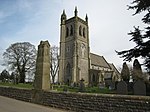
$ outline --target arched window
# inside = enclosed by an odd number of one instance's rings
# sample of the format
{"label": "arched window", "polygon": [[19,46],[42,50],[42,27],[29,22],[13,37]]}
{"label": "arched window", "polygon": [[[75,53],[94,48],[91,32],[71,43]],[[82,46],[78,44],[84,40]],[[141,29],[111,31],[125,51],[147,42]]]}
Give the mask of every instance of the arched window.
{"label": "arched window", "polygon": [[71,24],[70,33],[71,37],[73,34],[73,26]]}
{"label": "arched window", "polygon": [[79,35],[82,36],[82,27],[80,25],[79,30]]}
{"label": "arched window", "polygon": [[71,68],[69,63],[68,63],[66,68],[67,74],[67,76],[71,76]]}
{"label": "arched window", "polygon": [[72,76],[71,75],[71,65],[68,63],[66,67],[66,81],[68,85],[71,81]]}
{"label": "arched window", "polygon": [[66,37],[70,36],[69,35],[69,28],[67,26],[66,31]]}
{"label": "arched window", "polygon": [[85,37],[85,28],[83,28],[83,37]]}
{"label": "arched window", "polygon": [[93,83],[97,82],[96,81],[96,77],[94,73],[92,79]]}

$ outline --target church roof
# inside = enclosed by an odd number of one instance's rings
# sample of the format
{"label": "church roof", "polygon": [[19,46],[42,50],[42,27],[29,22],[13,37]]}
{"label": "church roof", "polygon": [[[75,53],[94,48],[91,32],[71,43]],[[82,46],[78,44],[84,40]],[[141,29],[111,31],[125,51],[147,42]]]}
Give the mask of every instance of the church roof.
{"label": "church roof", "polygon": [[110,66],[108,62],[107,62],[103,56],[95,55],[97,54],[90,53],[91,63],[93,65],[100,66],[101,67],[110,68]]}
{"label": "church roof", "polygon": [[114,65],[113,63],[109,63],[110,66],[112,70],[116,72],[118,76],[119,75],[120,75],[119,71],[117,69]]}

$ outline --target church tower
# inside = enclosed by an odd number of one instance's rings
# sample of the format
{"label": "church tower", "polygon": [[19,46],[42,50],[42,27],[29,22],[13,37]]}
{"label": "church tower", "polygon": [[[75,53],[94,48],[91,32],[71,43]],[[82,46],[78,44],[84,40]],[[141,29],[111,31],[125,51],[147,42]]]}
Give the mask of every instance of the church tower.
{"label": "church tower", "polygon": [[64,83],[68,84],[75,83],[80,83],[78,82],[83,78],[86,85],[89,83],[89,68],[90,70],[89,54],[90,50],[89,45],[89,39],[88,22],[88,18],[86,14],[85,20],[82,19],[78,17],[78,13],[77,8],[75,8],[74,15],[74,17],[67,19],[67,17],[64,10],[61,16],[60,35],[60,50],[59,69],[59,77],[58,79],[60,83]]}

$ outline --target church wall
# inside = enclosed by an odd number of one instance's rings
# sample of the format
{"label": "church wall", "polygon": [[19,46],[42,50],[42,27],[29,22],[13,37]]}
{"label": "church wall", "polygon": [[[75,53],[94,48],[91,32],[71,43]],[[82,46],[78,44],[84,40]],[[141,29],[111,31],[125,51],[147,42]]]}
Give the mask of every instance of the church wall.
{"label": "church wall", "polygon": [[[60,27],[66,27],[60,30],[64,30],[62,31],[61,31],[63,35],[61,35],[61,39],[62,37],[64,41],[63,40],[64,45],[62,50],[62,48],[60,49],[65,52],[64,55],[63,56],[64,60],[61,60],[62,58],[62,56],[60,60],[61,62],[60,64],[64,66],[62,71],[62,67],[60,67],[60,72],[64,72],[62,73],[58,73],[62,76],[59,77],[64,77],[64,80],[62,81],[66,82],[69,79],[71,83],[75,82],[79,83],[79,82],[83,77],[85,83],[88,84],[89,76],[89,47],[88,26],[87,22],[81,19],[77,16],[77,11],[75,15],[75,16],[71,18],[64,21],[63,20],[66,16],[64,11],[62,15],[62,20],[64,24],[65,25]],[[69,74],[67,67],[68,63],[69,64],[71,68],[70,68],[72,73],[71,74],[71,78],[68,77],[68,72]],[[64,32],[66,33],[64,36]],[[62,42],[61,45],[62,46]],[[64,50],[65,48],[65,51]]]}
{"label": "church wall", "polygon": [[89,74],[90,74],[89,78],[90,76],[89,82],[90,86],[97,86],[98,85],[100,81],[99,82],[100,77],[99,74],[100,76],[100,71],[98,70],[93,70],[91,69]]}
{"label": "church wall", "polygon": [[[63,47],[64,48],[60,48],[63,55],[60,58],[60,65],[59,75],[61,76],[59,76],[62,81],[66,81],[67,79],[67,72],[68,74],[67,68],[67,64],[69,63],[71,67],[71,72],[72,70],[70,81],[71,79],[71,83],[75,82],[79,83],[78,82],[83,78],[86,85],[88,85],[90,80],[91,80],[89,76],[92,75],[88,72],[92,69],[95,69],[96,66],[96,70],[100,70],[104,76],[106,71],[111,71],[111,70],[108,65],[108,67],[99,66],[95,65],[90,65],[92,64],[90,61],[90,54],[89,39],[89,35],[88,20],[87,15],[85,20],[82,19],[77,16],[78,11],[75,8],[75,16],[69,19],[64,18],[67,17],[66,16],[64,11],[63,13],[61,22],[64,24],[61,26],[61,36],[59,37],[63,38],[63,44],[61,40],[60,44],[61,42],[61,47]],[[102,57],[106,63],[107,63],[105,59]],[[104,79],[100,78],[102,79],[98,79],[99,81]],[[64,22],[63,20],[64,19]]]}
{"label": "church wall", "polygon": [[65,43],[66,29],[65,21],[66,17],[65,13],[63,13],[61,17],[61,21],[60,34],[60,50],[59,65],[58,78],[58,82],[62,84],[64,83],[64,68],[65,68],[64,64],[65,60]]}
{"label": "church wall", "polygon": [[[88,84],[89,82],[89,46],[88,37],[87,33],[88,35],[87,29],[87,25],[83,24],[82,22],[78,21],[77,24],[77,30],[76,28],[77,36],[77,46],[78,62],[78,67],[80,71],[79,72],[79,80],[83,79],[85,80],[85,84]],[[84,30],[84,35],[83,32],[83,28]]]}

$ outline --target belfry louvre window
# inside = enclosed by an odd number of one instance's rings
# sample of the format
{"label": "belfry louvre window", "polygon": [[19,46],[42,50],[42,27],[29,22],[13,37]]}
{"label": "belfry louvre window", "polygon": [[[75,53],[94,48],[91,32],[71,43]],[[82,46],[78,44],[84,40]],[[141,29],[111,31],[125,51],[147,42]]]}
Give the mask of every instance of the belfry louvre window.
{"label": "belfry louvre window", "polygon": [[71,24],[70,29],[70,34],[72,37],[73,33],[73,26]]}
{"label": "belfry louvre window", "polygon": [[85,34],[85,28],[83,28],[83,37],[85,38],[86,37]]}
{"label": "belfry louvre window", "polygon": [[82,27],[80,25],[79,30],[79,35],[82,36]]}
{"label": "belfry louvre window", "polygon": [[69,28],[67,26],[66,31],[66,37],[70,36],[69,35]]}

